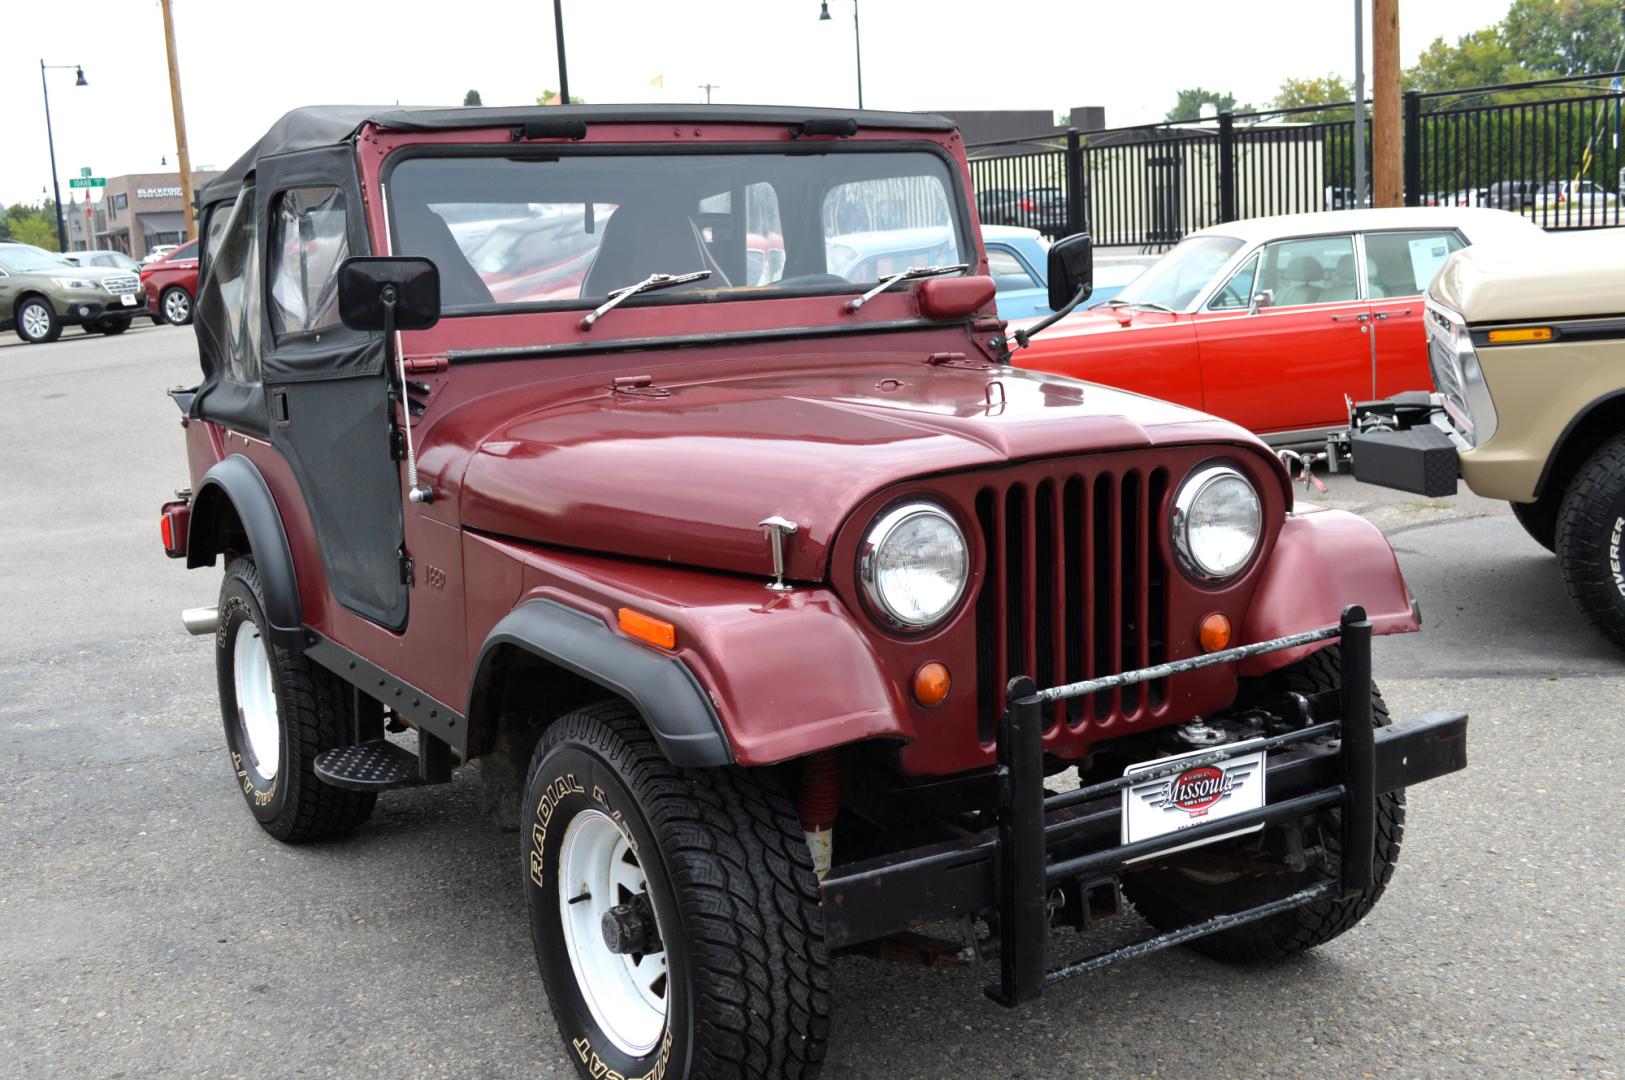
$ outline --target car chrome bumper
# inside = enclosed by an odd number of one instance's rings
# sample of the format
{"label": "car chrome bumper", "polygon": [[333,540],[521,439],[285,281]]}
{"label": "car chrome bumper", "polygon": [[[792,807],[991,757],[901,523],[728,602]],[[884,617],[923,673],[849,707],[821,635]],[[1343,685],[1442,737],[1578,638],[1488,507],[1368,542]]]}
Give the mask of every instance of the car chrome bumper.
{"label": "car chrome bumper", "polygon": [[[1083,683],[1041,690],[1027,678],[1013,679],[998,736],[998,825],[974,835],[838,866],[822,883],[827,945],[839,949],[899,934],[929,923],[991,909],[997,912],[1000,981],[987,992],[1007,1006],[1036,998],[1045,985],[1322,899],[1359,893],[1374,883],[1377,797],[1466,767],[1466,713],[1434,712],[1376,729],[1371,708],[1370,624],[1361,608],[1350,607],[1339,625]],[[1149,775],[1116,778],[1059,794],[1045,793],[1042,749],[1043,703],[1161,677],[1171,668],[1187,670],[1334,638],[1342,642],[1344,683],[1340,693],[1316,696],[1301,726],[1280,735],[1228,744],[1179,764],[1184,769],[1266,749],[1267,801],[1261,808],[1130,844],[1121,843],[1121,792]],[[1046,969],[1051,891],[1064,886],[1080,896],[1115,881],[1129,863],[1201,840],[1256,826],[1285,823],[1334,806],[1342,810],[1341,860],[1324,879],[1282,898],[1113,949],[1052,970]]]}

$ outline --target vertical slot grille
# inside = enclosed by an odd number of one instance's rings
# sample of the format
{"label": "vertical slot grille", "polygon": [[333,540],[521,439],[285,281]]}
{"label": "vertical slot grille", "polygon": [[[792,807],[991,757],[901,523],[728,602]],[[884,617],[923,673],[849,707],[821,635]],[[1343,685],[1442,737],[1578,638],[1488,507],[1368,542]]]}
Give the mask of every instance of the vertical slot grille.
{"label": "vertical slot grille", "polygon": [[[991,743],[1009,678],[1029,674],[1043,688],[1157,664],[1167,660],[1168,567],[1162,557],[1157,530],[1169,486],[1165,469],[1045,476],[1033,483],[1012,479],[981,489],[974,508],[988,563],[976,610],[978,636],[979,730],[982,741]],[[1102,726],[1163,708],[1168,696],[1164,679],[1054,704],[1047,723],[1077,730],[1090,722]]]}

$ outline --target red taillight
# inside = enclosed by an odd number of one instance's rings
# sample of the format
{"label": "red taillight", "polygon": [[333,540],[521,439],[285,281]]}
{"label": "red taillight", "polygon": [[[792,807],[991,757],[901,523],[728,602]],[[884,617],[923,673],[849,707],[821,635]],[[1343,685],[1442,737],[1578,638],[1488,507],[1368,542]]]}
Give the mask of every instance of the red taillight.
{"label": "red taillight", "polygon": [[186,556],[190,511],[188,504],[182,501],[165,503],[161,508],[160,517],[160,533],[165,553],[171,558],[180,558]]}
{"label": "red taillight", "polygon": [[1020,209],[1026,212],[1032,212],[1035,208],[1032,200],[1023,197],[1018,204]]}

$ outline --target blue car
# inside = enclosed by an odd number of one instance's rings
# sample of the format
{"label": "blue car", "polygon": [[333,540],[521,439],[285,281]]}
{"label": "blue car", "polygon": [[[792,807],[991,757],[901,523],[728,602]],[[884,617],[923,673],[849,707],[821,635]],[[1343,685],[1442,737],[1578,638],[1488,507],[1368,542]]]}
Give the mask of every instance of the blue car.
{"label": "blue car", "polygon": [[[1049,241],[1034,229],[983,224],[982,230],[990,271],[997,285],[996,300],[1000,317],[1008,321],[1040,317],[1050,315],[1046,277]],[[1096,262],[1094,288],[1086,304],[1091,307],[1108,301],[1135,277],[1151,259],[1138,259],[1121,262]]]}

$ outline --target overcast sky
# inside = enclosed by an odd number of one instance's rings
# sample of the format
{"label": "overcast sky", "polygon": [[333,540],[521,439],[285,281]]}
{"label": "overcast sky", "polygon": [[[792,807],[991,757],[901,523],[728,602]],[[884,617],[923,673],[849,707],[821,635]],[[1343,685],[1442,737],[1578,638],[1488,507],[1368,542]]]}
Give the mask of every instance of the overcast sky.
{"label": "overcast sky", "polygon": [[[1160,120],[1180,88],[1198,85],[1233,93],[1245,103],[1267,101],[1284,76],[1353,75],[1353,0],[1255,0],[1220,5],[1206,0],[862,0],[864,105],[887,109],[1036,108],[1059,112],[1076,105],[1102,105],[1111,126]],[[466,89],[478,88],[486,105],[532,103],[541,90],[557,87],[552,0],[394,0],[387,4],[364,0],[174,0],[178,46],[193,165],[225,167],[289,107],[319,103],[460,105]],[[592,102],[704,101],[703,82],[717,83],[714,102],[855,106],[852,0],[830,0],[831,22],[818,22],[819,0],[563,0],[571,93]],[[6,106],[0,166],[0,202],[37,201],[51,180],[37,62],[83,65],[89,86],[76,89],[72,70],[48,72],[61,185],[87,165],[102,177],[176,167],[160,10],[156,0],[0,0],[5,47],[0,52],[0,99]],[[1499,20],[1508,0],[1401,0],[1403,64],[1441,34],[1450,38]]]}

